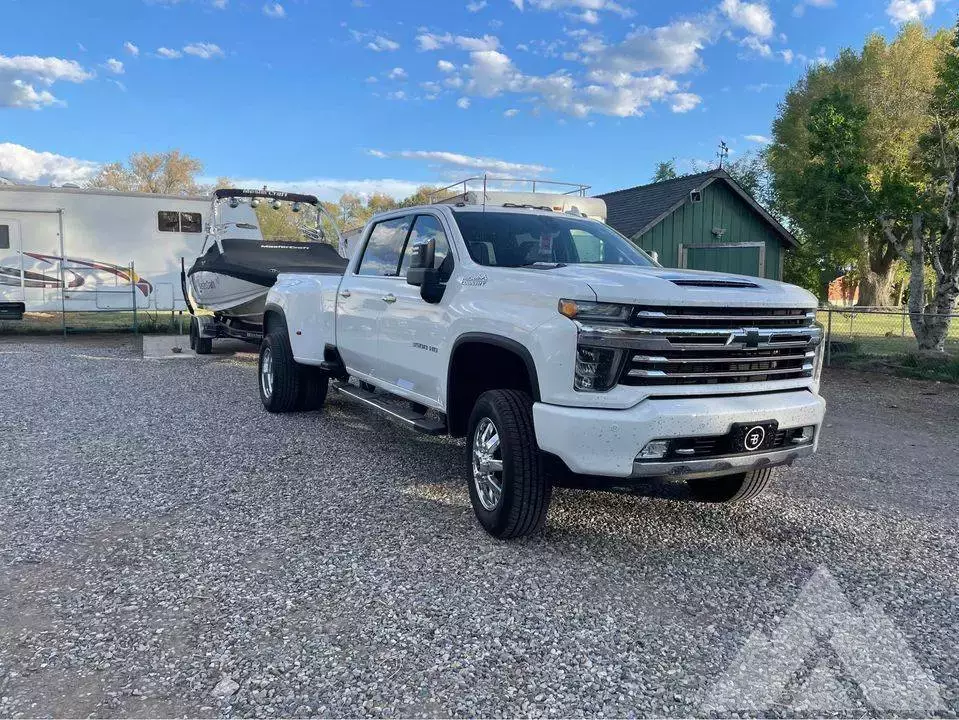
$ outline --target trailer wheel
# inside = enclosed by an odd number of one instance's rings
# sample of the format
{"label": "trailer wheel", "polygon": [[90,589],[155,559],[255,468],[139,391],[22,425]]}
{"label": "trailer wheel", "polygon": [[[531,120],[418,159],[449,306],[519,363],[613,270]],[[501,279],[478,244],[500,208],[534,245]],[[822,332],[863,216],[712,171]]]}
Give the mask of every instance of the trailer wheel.
{"label": "trailer wheel", "polygon": [[325,403],[329,384],[329,375],[316,366],[299,365],[299,388],[296,405],[296,410],[309,411],[315,411],[321,409]]}
{"label": "trailer wheel", "polygon": [[731,503],[749,500],[758,496],[769,486],[773,473],[773,467],[731,475],[709,478],[687,479],[687,485],[694,500],[711,503]]}
{"label": "trailer wheel", "polygon": [[526,393],[514,390],[492,390],[482,394],[475,404],[468,426],[466,453],[471,503],[478,520],[488,534],[501,539],[518,538],[543,529],[552,492],[552,486],[536,442],[532,413],[532,398]]}
{"label": "trailer wheel", "polygon": [[300,369],[294,361],[286,329],[284,328],[273,331],[264,336],[260,349],[258,368],[259,390],[261,401],[266,409],[272,413],[286,413],[296,409],[300,391]]}

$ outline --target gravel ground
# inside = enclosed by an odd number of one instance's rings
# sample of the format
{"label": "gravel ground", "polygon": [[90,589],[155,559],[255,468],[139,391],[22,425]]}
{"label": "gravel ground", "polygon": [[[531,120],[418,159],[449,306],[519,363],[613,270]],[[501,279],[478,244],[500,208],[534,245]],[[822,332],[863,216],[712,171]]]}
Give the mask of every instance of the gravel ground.
{"label": "gravel ground", "polygon": [[758,500],[731,508],[681,502],[682,488],[652,485],[639,494],[557,492],[545,536],[512,543],[495,542],[480,531],[470,512],[457,441],[415,436],[335,396],[321,413],[270,417],[258,404],[253,356],[238,354],[186,361],[142,361],[130,341],[75,338],[62,341],[0,340],[0,589],[0,716],[682,716],[742,711],[781,716],[956,715],[959,710],[959,547],[955,509],[959,471],[959,388],[839,371],[828,373],[823,389],[830,406],[820,453]]}

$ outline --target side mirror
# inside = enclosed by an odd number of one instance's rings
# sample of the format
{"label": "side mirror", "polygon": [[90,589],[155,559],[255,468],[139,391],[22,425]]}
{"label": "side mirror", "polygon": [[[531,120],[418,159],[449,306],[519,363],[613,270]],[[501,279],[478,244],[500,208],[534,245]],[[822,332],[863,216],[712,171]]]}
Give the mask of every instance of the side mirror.
{"label": "side mirror", "polygon": [[420,293],[423,300],[432,304],[439,303],[444,293],[445,286],[440,280],[439,270],[433,267],[435,260],[435,239],[431,239],[426,242],[414,245],[414,254],[407,275],[407,284],[420,287]]}
{"label": "side mirror", "polygon": [[654,262],[658,263],[659,259],[659,255],[657,251],[653,251],[649,254]]}

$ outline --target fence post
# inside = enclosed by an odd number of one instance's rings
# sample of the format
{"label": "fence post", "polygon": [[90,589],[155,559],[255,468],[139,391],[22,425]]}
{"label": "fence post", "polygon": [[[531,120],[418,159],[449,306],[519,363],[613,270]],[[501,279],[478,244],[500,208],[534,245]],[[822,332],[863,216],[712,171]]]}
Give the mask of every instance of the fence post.
{"label": "fence post", "polygon": [[136,294],[137,285],[135,278],[135,266],[133,261],[131,261],[129,266],[133,305],[133,329],[134,335],[138,335],[137,299]]}
{"label": "fence post", "polygon": [[832,319],[833,311],[831,307],[828,310],[827,328],[826,351],[826,365],[831,367],[831,339]]}
{"label": "fence post", "polygon": [[902,320],[901,337],[905,338],[906,317],[906,313],[902,311],[901,318]]}

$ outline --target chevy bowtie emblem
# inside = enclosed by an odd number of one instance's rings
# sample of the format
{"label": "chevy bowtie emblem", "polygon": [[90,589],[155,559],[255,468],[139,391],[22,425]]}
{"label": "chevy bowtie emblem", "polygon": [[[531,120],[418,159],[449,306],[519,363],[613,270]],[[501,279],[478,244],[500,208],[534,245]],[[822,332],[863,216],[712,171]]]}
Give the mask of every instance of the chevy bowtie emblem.
{"label": "chevy bowtie emblem", "polygon": [[735,342],[742,342],[745,348],[754,349],[759,347],[761,337],[759,328],[743,328],[736,332],[731,332],[725,344],[727,347]]}

